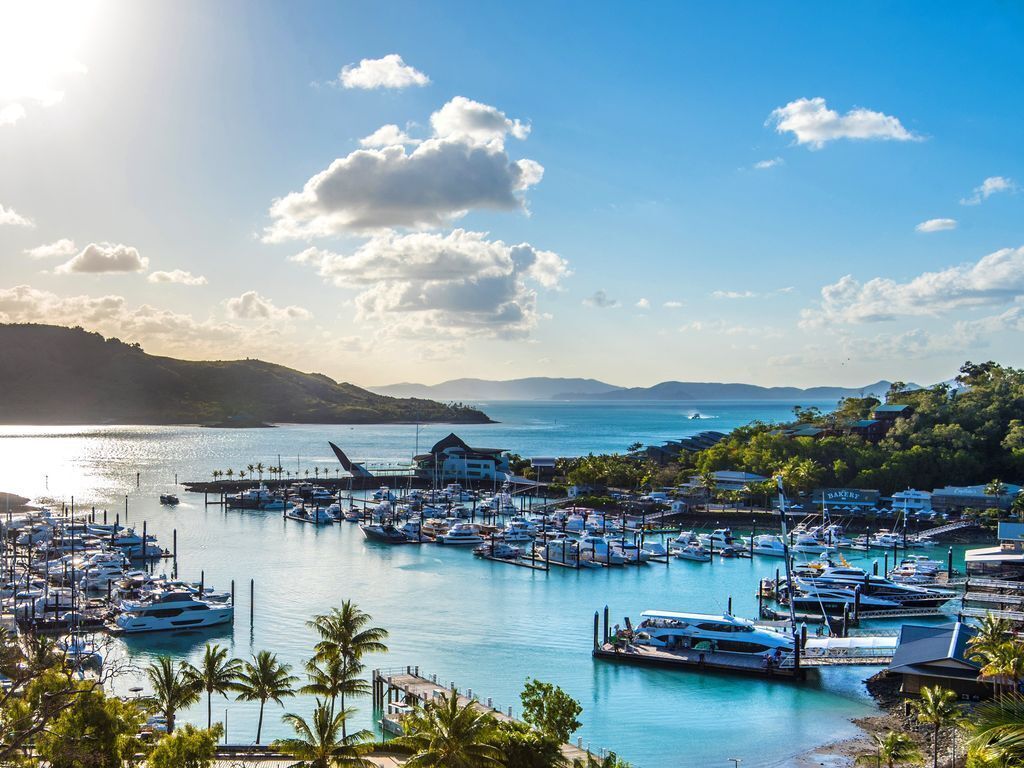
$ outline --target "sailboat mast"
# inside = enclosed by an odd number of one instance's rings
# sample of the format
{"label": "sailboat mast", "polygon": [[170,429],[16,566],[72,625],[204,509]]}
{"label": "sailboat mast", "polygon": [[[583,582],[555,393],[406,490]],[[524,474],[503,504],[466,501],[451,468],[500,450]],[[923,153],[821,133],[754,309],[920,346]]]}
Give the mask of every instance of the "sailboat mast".
{"label": "sailboat mast", "polygon": [[788,601],[792,630],[795,634],[797,629],[792,578],[791,557],[789,547],[789,541],[787,527],[787,520],[786,501],[782,477],[778,475],[777,480],[782,539],[784,554]]}

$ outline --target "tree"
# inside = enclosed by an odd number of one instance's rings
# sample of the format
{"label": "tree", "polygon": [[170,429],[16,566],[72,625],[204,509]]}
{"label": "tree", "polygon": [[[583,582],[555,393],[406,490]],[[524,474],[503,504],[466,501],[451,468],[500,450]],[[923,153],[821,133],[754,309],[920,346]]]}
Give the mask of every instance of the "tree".
{"label": "tree", "polygon": [[986,661],[986,655],[993,652],[1009,638],[1012,626],[1009,620],[988,613],[980,622],[975,635],[969,639],[967,645],[972,654],[970,658],[976,661]]}
{"label": "tree", "polygon": [[283,706],[282,698],[294,696],[294,686],[299,680],[290,674],[290,665],[279,662],[276,655],[264,650],[254,654],[252,662],[246,661],[239,672],[235,690],[239,691],[238,700],[251,701],[259,701],[260,705],[256,739],[256,744],[260,742],[265,705],[267,701],[273,701],[279,705]]}
{"label": "tree", "polygon": [[974,710],[971,720],[969,745],[973,751],[980,751],[985,755],[1001,761],[1000,766],[1024,765],[1024,696],[1014,693],[982,704]]}
{"label": "tree", "polygon": [[894,768],[898,765],[918,764],[921,759],[921,754],[912,738],[907,734],[894,731],[890,731],[884,735],[874,734],[875,751],[857,756],[855,764],[875,767],[882,762],[889,768]]}
{"label": "tree", "polygon": [[155,706],[167,720],[167,734],[173,734],[174,730],[176,712],[199,701],[201,689],[186,674],[187,662],[176,663],[168,656],[159,656],[155,661],[151,662],[146,671],[150,683],[154,690],[152,699]]}
{"label": "tree", "polygon": [[241,661],[229,658],[227,649],[215,644],[206,643],[203,659],[199,667],[186,666],[184,672],[187,680],[200,690],[204,690],[207,696],[208,722],[207,728],[212,728],[212,693],[219,693],[226,697],[228,692],[235,690],[236,681],[241,670]]}
{"label": "tree", "polygon": [[273,742],[272,748],[300,760],[305,768],[341,768],[349,766],[374,766],[364,756],[373,750],[372,740],[373,734],[367,730],[361,730],[346,736],[341,736],[342,726],[349,712],[344,709],[333,715],[328,706],[317,699],[311,723],[297,714],[288,713],[282,719],[295,730],[296,737]]}
{"label": "tree", "polygon": [[988,482],[985,487],[985,494],[999,498],[1007,493],[1007,487],[1000,479],[996,478]]}
{"label": "tree", "polygon": [[581,705],[558,686],[528,678],[520,695],[523,708],[523,719],[560,743],[565,743],[581,725],[577,718],[583,711]]}
{"label": "tree", "polygon": [[921,688],[921,698],[911,703],[916,712],[918,721],[932,726],[933,754],[933,768],[938,768],[938,745],[940,732],[942,728],[954,725],[963,720],[963,713],[957,705],[956,695],[950,690],[937,686],[925,687]]}
{"label": "tree", "polygon": [[197,728],[187,722],[181,730],[173,734],[169,733],[160,739],[146,761],[147,768],[209,768],[213,763],[216,753],[216,744],[222,733],[220,724],[205,730]]}
{"label": "tree", "polygon": [[405,764],[407,768],[499,768],[502,764],[502,754],[495,744],[497,739],[494,717],[479,710],[472,701],[460,706],[457,691],[453,690],[416,708],[402,720],[404,735],[396,740],[400,745],[410,749],[412,753]]}
{"label": "tree", "polygon": [[1011,690],[1016,690],[1020,681],[1024,676],[1024,645],[1017,641],[1010,639],[980,654],[981,659],[985,662],[980,671],[982,676],[993,679],[993,684],[998,687],[1004,685]]}
{"label": "tree", "polygon": [[[351,600],[347,600],[327,614],[316,615],[308,624],[321,638],[315,647],[314,661],[329,662],[335,658],[340,664],[338,678],[346,681],[344,686],[339,688],[338,692],[341,708],[345,709],[346,695],[365,695],[369,690],[369,682],[356,676],[362,671],[361,659],[368,653],[388,651],[383,641],[389,636],[387,630],[377,627],[370,627],[371,616],[357,607]],[[342,721],[342,734],[346,734],[344,721]]]}
{"label": "tree", "polygon": [[564,768],[567,762],[561,750],[561,743],[555,739],[530,727],[524,723],[516,721],[497,721],[496,726],[496,735],[495,744],[504,756],[504,768]]}
{"label": "tree", "polygon": [[300,689],[301,693],[325,697],[329,702],[330,715],[333,719],[336,700],[340,697],[363,695],[369,692],[369,683],[359,676],[364,668],[359,662],[347,662],[339,655],[333,655],[319,661],[315,658],[308,660],[305,666],[306,673],[309,683]]}
{"label": "tree", "polygon": [[90,690],[75,698],[73,705],[62,713],[36,740],[36,753],[53,768],[120,768],[125,760],[133,755],[137,744],[135,738],[144,721],[143,714],[134,702],[125,702],[113,697],[108,698],[99,690]]}

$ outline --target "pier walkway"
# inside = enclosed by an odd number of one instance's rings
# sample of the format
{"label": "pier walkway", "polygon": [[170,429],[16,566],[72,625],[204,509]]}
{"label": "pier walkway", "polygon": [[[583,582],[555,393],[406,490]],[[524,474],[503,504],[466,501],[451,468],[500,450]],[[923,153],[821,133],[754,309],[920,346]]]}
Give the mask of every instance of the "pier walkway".
{"label": "pier walkway", "polygon": [[[436,675],[429,678],[420,674],[419,667],[398,668],[373,670],[372,678],[373,708],[384,711],[383,730],[393,729],[398,724],[390,710],[407,711],[414,704],[424,704],[442,695],[450,695],[455,688],[454,683],[445,684],[437,679]],[[499,721],[516,722],[516,718],[512,717],[510,706],[507,714],[494,707],[491,698],[482,703],[470,688],[459,694],[458,701],[461,706],[471,703],[481,712],[488,713]],[[577,762],[587,766],[589,758],[598,756],[583,748],[581,737],[576,744],[567,743],[562,745],[562,753],[571,765]]]}

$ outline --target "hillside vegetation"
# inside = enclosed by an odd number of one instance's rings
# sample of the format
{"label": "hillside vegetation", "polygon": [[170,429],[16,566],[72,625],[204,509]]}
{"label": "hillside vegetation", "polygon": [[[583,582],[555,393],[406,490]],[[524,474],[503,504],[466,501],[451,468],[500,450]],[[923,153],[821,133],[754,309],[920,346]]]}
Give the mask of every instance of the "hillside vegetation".
{"label": "hillside vegetation", "polygon": [[0,325],[0,357],[3,367],[3,393],[0,399],[0,424],[74,424],[97,423],[142,424],[218,424],[242,426],[263,423],[335,423],[339,424],[421,422],[481,423],[490,421],[480,410],[422,399],[402,399],[382,396],[320,374],[310,374],[254,359],[227,361],[189,361],[149,355],[139,347],[76,328],[41,325]]}

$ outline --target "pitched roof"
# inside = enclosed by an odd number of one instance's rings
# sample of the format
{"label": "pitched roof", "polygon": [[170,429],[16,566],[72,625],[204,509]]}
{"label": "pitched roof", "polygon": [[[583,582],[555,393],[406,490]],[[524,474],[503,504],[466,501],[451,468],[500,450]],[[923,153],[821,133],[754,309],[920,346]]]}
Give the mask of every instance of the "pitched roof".
{"label": "pitched roof", "polygon": [[851,422],[847,426],[851,428],[869,428],[872,426],[879,424],[879,421],[871,419],[867,419],[863,420],[859,420]]}
{"label": "pitched roof", "polygon": [[924,673],[926,669],[933,675],[937,668],[927,666],[940,662],[956,661],[958,667],[943,667],[942,673],[962,677],[976,677],[981,666],[967,658],[967,641],[976,635],[976,631],[960,621],[951,624],[928,626],[908,624],[902,626],[896,650],[888,671]]}
{"label": "pitched roof", "polygon": [[877,413],[902,413],[907,410],[912,408],[912,406],[905,404],[886,404],[875,407],[874,412]]}

